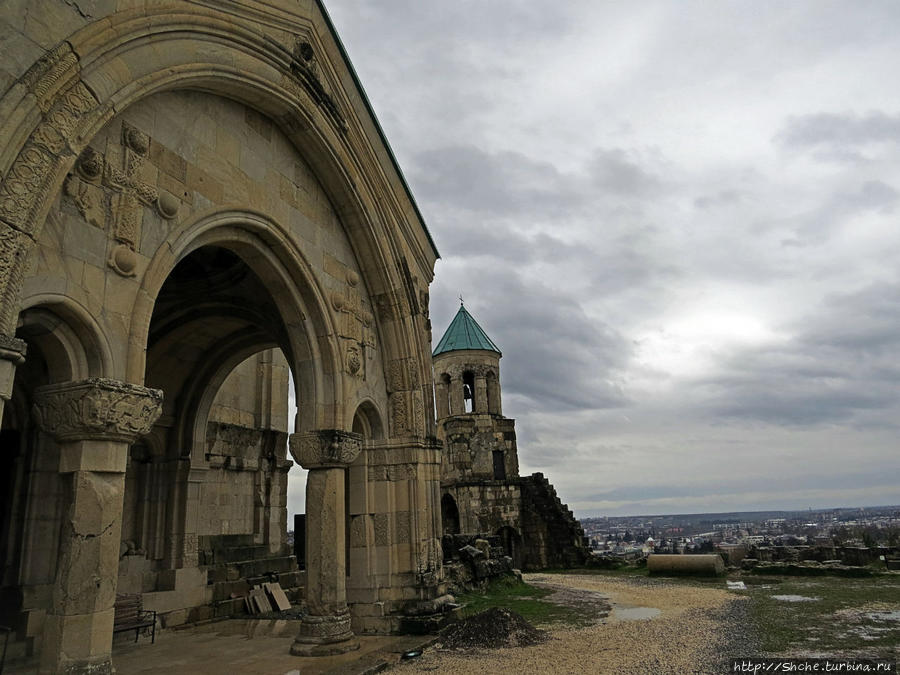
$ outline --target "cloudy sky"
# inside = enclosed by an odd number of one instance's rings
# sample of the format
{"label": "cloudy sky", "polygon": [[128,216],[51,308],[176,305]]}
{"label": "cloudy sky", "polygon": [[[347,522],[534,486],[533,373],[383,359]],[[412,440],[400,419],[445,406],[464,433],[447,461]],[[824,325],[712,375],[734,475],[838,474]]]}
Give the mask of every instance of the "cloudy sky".
{"label": "cloudy sky", "polygon": [[461,0],[329,0],[325,2],[440,250],[430,308],[437,341],[458,307],[457,295],[504,352],[501,367],[505,414],[517,419],[521,473],[544,471],[578,516],[900,504],[900,86],[900,5],[895,0],[664,2]]}

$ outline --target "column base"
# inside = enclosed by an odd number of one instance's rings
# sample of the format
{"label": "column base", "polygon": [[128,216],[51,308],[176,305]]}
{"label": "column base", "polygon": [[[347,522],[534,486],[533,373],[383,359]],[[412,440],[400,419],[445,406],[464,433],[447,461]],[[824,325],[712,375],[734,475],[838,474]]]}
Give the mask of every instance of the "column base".
{"label": "column base", "polygon": [[298,635],[291,647],[290,653],[296,656],[325,656],[341,654],[359,649],[360,643],[350,628],[350,614],[346,609],[338,615],[321,616],[309,615],[303,617]]}

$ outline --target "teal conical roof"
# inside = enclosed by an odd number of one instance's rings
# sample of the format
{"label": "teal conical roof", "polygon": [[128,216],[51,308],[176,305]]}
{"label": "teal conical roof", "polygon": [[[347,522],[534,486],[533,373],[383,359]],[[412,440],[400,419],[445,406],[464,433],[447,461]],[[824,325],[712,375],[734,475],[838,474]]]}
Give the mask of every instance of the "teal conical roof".
{"label": "teal conical roof", "polygon": [[443,353],[458,350],[484,350],[491,351],[501,354],[500,350],[492,341],[465,308],[462,303],[457,313],[433,352],[433,356]]}

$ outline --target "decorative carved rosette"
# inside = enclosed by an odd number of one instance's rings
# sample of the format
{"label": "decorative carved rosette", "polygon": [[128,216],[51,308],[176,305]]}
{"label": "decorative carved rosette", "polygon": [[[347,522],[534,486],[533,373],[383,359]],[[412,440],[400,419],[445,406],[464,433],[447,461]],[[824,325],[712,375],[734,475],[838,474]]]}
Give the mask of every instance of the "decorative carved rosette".
{"label": "decorative carved rosette", "polygon": [[316,431],[292,434],[289,441],[291,453],[295,460],[305,469],[327,468],[332,467],[340,468],[349,466],[358,456],[361,450],[363,437],[359,434],[340,430],[316,430]]}
{"label": "decorative carved rosette", "polygon": [[161,414],[163,397],[163,391],[105,378],[91,378],[80,381],[39,387],[35,392],[34,416],[39,426],[62,442],[85,440],[113,440],[132,443],[138,438],[148,433]]}

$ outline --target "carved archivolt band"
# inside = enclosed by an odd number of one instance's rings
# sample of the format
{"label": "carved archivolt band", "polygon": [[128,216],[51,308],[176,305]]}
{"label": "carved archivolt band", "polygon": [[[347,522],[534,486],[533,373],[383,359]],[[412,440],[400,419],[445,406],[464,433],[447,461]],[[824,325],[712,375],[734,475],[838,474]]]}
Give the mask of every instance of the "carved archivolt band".
{"label": "carved archivolt band", "polygon": [[85,380],[41,387],[35,391],[34,416],[41,429],[55,436],[59,441],[98,440],[113,440],[131,443],[149,432],[162,411],[163,391],[105,378],[91,378]]}
{"label": "carved archivolt band", "polygon": [[360,453],[362,445],[362,435],[340,430],[316,430],[316,431],[292,434],[290,438],[290,448],[292,456],[304,469],[309,469],[333,467],[345,467],[352,463]]}

